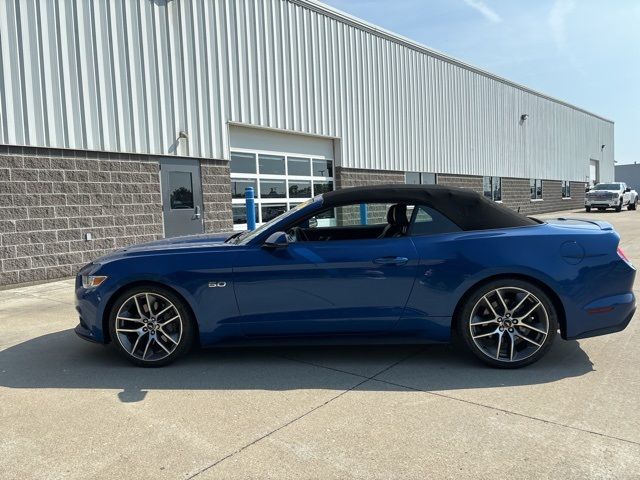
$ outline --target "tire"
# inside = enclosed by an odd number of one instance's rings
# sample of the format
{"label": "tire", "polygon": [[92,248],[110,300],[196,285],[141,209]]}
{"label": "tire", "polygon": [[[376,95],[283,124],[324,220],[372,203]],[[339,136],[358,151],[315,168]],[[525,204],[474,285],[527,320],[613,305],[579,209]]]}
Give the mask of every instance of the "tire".
{"label": "tire", "polygon": [[[493,367],[509,369],[519,368],[534,363],[544,356],[554,341],[558,328],[558,319],[556,309],[549,297],[544,291],[532,283],[517,279],[500,279],[482,285],[467,295],[456,319],[457,332],[468,349],[481,361]],[[507,310],[502,304],[498,292],[503,297]]]}
{"label": "tire", "polygon": [[[134,364],[143,367],[158,367],[170,364],[188,352],[193,345],[196,331],[195,322],[190,310],[182,299],[172,291],[166,288],[154,285],[142,285],[128,289],[117,297],[109,314],[109,329],[112,341],[121,355]],[[151,316],[149,312],[149,303],[151,307]]]}
{"label": "tire", "polygon": [[632,203],[630,202],[628,206],[628,210],[636,210],[637,208],[637,197]]}
{"label": "tire", "polygon": [[586,212],[590,212],[591,211],[591,207],[590,206],[586,206],[585,208]]}
{"label": "tire", "polygon": [[621,212],[623,204],[623,200],[620,200],[620,203],[615,207],[615,211],[617,212]]}

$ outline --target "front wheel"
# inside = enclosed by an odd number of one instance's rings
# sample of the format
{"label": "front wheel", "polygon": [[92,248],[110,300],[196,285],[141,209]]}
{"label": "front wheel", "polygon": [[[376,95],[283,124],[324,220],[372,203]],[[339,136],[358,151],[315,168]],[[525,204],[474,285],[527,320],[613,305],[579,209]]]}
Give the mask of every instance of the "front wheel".
{"label": "front wheel", "polygon": [[526,281],[505,279],[490,282],[478,288],[467,297],[457,319],[457,330],[469,350],[484,363],[499,368],[519,368],[535,362],[545,355],[553,342],[558,328],[557,313],[553,303],[545,292],[536,286]]}
{"label": "front wheel", "polygon": [[188,351],[193,343],[195,334],[194,320],[184,301],[169,289],[150,285],[131,288],[119,295],[114,304],[110,313],[109,323],[111,339],[123,356],[136,365],[147,367],[163,366],[171,363]]}
{"label": "front wheel", "polygon": [[622,209],[623,204],[623,200],[621,199],[619,203],[615,208],[616,213],[617,212],[620,212]]}
{"label": "front wheel", "polygon": [[589,206],[585,206],[585,208],[586,212],[590,212],[591,211],[591,207]]}

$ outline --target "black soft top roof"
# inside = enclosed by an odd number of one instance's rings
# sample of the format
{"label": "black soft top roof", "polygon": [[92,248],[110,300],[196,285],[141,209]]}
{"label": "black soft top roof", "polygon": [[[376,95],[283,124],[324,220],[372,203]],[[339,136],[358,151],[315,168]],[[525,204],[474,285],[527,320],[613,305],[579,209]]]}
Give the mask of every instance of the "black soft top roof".
{"label": "black soft top roof", "polygon": [[437,185],[408,185],[398,184],[390,185],[345,188],[323,194],[323,206],[336,206],[361,202],[374,203],[398,203],[426,205],[437,210],[446,216],[464,230],[478,230],[538,225],[536,221],[492,201],[470,189]]}

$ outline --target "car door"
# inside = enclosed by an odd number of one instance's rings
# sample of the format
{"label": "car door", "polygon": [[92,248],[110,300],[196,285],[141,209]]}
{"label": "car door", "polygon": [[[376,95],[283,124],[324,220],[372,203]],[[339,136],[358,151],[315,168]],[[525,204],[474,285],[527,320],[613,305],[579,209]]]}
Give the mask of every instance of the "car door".
{"label": "car door", "polygon": [[628,205],[629,204],[631,199],[631,195],[630,192],[627,191],[627,185],[623,183],[621,187],[622,188],[623,196],[623,203],[624,205]]}
{"label": "car door", "polygon": [[243,332],[249,336],[297,336],[347,334],[383,334],[393,329],[401,316],[406,304],[414,282],[419,261],[415,247],[409,237],[394,238],[324,241],[295,242],[282,249],[268,249],[258,245],[239,253],[234,270],[234,284]]}

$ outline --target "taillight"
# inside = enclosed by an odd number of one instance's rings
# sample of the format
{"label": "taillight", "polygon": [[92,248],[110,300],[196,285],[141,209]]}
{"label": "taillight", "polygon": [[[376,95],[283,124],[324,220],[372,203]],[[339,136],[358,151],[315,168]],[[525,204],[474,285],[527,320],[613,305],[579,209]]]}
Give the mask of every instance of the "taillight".
{"label": "taillight", "polygon": [[619,247],[617,249],[617,253],[620,258],[624,261],[631,266],[633,266],[631,261],[628,259],[623,250]]}

